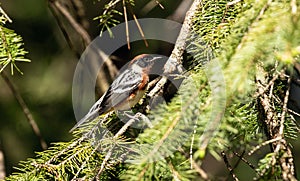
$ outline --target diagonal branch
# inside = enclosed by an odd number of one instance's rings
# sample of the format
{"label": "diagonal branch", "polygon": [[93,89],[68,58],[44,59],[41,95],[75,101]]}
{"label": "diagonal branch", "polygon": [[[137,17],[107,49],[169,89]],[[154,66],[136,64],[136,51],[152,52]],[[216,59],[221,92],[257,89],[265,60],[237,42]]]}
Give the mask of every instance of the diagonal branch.
{"label": "diagonal branch", "polygon": [[[199,175],[201,178],[202,179],[206,181],[210,181],[210,179],[206,172],[200,167],[194,159],[190,159],[191,163],[192,166]],[[178,148],[179,152],[180,152],[187,158],[185,159],[189,159],[190,157],[190,156],[184,149],[180,148]]]}
{"label": "diagonal branch", "polygon": [[42,149],[45,150],[47,149],[47,145],[41,134],[40,130],[31,113],[27,105],[21,95],[18,91],[16,87],[5,72],[4,70],[2,73],[1,71],[1,75],[4,80],[12,92],[17,101],[21,107],[23,112],[29,123],[32,129],[38,138],[40,142]]}
{"label": "diagonal branch", "polygon": [[87,46],[90,44],[91,40],[90,36],[89,35],[86,31],[73,17],[69,12],[59,1],[55,0],[48,0],[49,4],[52,9],[56,9],[63,15],[64,15],[74,29],[82,38],[86,47]]}
{"label": "diagonal branch", "polygon": [[[110,159],[115,147],[115,145],[111,145],[111,147],[107,154],[106,155],[96,176],[96,180],[98,179],[99,181],[99,178],[102,173],[105,169],[105,165],[108,164],[109,159]],[[137,120],[133,119],[130,119],[114,136],[112,139],[113,139],[113,140],[118,138],[125,133],[128,128]]]}
{"label": "diagonal branch", "polygon": [[222,151],[221,154],[222,157],[226,166],[230,173],[232,177],[235,181],[238,181],[239,180],[236,175],[235,176],[234,170],[230,164],[226,155],[224,151]]}
{"label": "diagonal branch", "polygon": [[85,29],[88,29],[89,25],[89,23],[86,16],[86,12],[85,11],[83,2],[80,0],[70,0],[71,3],[76,13],[75,12],[76,19],[80,22],[81,26]]}
{"label": "diagonal branch", "polygon": [[[285,91],[285,95],[283,100],[282,111],[279,119],[277,115],[276,109],[273,105],[272,100],[268,95],[266,95],[264,86],[268,86],[268,80],[264,77],[257,78],[257,89],[259,97],[258,98],[261,109],[260,108],[261,119],[264,125],[266,130],[266,134],[269,139],[268,143],[271,143],[271,148],[273,153],[271,163],[272,168],[278,165],[282,168],[281,174],[282,180],[296,180],[295,175],[295,171],[294,160],[291,149],[286,140],[284,136],[284,123],[286,119],[286,115],[288,110],[287,105],[289,97],[291,78],[292,77],[288,76],[287,81],[287,90]],[[263,175],[268,169],[264,169],[260,175]],[[284,71],[280,72],[281,76],[285,76]],[[265,73],[263,69],[260,73]],[[269,90],[271,95],[274,93]]]}
{"label": "diagonal branch", "polygon": [[[173,50],[170,56],[170,57],[164,66],[164,74],[167,75],[176,71],[176,69],[179,73],[183,73],[182,66],[183,55],[185,48],[186,50],[186,44],[188,40],[188,38],[191,33],[193,21],[194,16],[201,6],[201,0],[195,0],[186,14],[185,19],[182,26]],[[167,82],[167,78],[168,77],[164,76],[162,78],[157,84],[150,92],[149,95],[154,95],[158,93],[164,86]]]}
{"label": "diagonal branch", "polygon": [[[88,47],[88,44],[89,46],[91,42],[91,38],[90,36],[83,26],[75,20],[75,19],[72,15],[66,8],[63,4],[57,0],[48,0],[49,6],[52,11],[53,14],[56,19],[61,30],[62,31],[65,38],[72,51],[74,51],[78,59],[79,58],[80,58],[82,52],[78,50],[77,51],[74,44],[73,44],[69,35],[65,28],[63,23],[58,16],[58,14],[59,14],[63,15],[73,28],[79,35],[82,39],[84,48]],[[113,79],[116,74],[117,74],[118,70],[117,68],[112,61],[102,50],[98,49],[97,50],[98,56],[101,57],[105,64],[108,68],[109,74]],[[101,78],[105,77],[105,73],[103,71],[99,71],[98,77],[100,77],[98,81],[100,86],[101,91],[99,92],[105,92],[108,87],[109,83],[108,80]]]}

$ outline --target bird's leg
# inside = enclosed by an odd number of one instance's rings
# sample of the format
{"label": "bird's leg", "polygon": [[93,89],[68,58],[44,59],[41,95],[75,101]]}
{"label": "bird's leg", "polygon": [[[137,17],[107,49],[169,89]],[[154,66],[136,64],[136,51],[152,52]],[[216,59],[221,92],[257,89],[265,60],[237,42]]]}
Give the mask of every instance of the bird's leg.
{"label": "bird's leg", "polygon": [[123,111],[123,114],[129,118],[129,119],[133,119],[139,122],[140,122],[140,121],[145,123],[149,128],[152,128],[153,126],[151,122],[147,116],[139,112],[137,112],[137,113],[133,115],[132,112],[133,111]]}

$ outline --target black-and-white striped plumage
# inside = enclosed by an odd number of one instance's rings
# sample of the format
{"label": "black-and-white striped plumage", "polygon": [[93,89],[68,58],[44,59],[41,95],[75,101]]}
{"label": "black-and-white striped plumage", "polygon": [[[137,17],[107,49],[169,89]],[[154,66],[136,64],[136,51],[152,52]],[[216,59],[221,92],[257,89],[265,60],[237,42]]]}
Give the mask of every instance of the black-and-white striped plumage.
{"label": "black-and-white striped plumage", "polygon": [[147,85],[149,81],[149,72],[153,65],[155,60],[163,58],[163,57],[155,55],[141,54],[143,55],[136,56],[130,63],[127,69],[121,72],[113,82],[108,89],[100,99],[93,105],[89,111],[71,130],[72,131],[81,125],[96,118],[101,115],[109,112],[113,110],[128,110],[138,102],[143,96],[146,90]]}

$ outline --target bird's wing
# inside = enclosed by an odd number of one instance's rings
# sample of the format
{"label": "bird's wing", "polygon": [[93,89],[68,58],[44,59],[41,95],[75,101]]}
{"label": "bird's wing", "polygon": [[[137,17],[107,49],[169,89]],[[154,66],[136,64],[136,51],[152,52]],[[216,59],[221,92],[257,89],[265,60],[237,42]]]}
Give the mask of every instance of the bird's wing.
{"label": "bird's wing", "polygon": [[130,95],[132,93],[136,90],[141,82],[143,77],[138,73],[133,71],[132,69],[127,69],[119,75],[113,82],[103,96],[94,104],[86,115],[69,131],[71,132],[79,126],[92,120],[104,113],[105,113],[121,103],[127,99]]}
{"label": "bird's wing", "polygon": [[104,112],[120,104],[128,98],[138,87],[142,81],[143,78],[141,74],[136,72],[131,69],[127,69],[121,74],[120,74],[111,85],[104,98],[103,99],[101,106]]}

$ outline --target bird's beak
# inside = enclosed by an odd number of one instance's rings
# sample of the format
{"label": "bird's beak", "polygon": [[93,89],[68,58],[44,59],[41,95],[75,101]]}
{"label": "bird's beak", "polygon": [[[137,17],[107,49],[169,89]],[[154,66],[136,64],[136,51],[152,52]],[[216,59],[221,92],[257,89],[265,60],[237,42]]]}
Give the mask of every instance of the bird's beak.
{"label": "bird's beak", "polygon": [[153,61],[159,59],[164,59],[166,57],[161,56],[157,56],[153,58]]}

